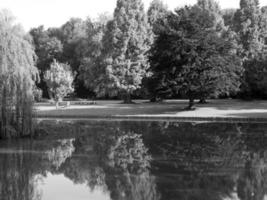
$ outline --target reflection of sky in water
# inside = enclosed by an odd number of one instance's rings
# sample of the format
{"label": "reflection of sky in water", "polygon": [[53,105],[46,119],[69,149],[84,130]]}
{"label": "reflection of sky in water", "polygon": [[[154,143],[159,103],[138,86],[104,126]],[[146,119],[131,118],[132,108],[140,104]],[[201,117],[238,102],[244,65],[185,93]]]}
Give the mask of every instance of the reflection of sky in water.
{"label": "reflection of sky in water", "polygon": [[92,191],[90,190],[86,184],[75,184],[70,180],[63,175],[54,175],[50,173],[48,173],[46,177],[43,177],[37,176],[37,186],[38,184],[37,190],[40,195],[41,193],[41,199],[39,200],[110,200],[109,195],[108,193],[104,193],[102,189],[100,188],[96,188]]}

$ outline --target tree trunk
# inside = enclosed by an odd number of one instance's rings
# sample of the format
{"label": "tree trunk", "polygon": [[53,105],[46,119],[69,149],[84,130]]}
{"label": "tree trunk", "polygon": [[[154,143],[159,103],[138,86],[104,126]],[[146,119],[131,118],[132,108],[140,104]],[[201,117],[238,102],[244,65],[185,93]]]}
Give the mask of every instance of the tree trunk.
{"label": "tree trunk", "polygon": [[6,86],[4,86],[3,88],[2,105],[2,111],[1,111],[2,113],[1,120],[2,118],[1,122],[2,128],[1,126],[2,137],[5,138],[7,137],[7,93]]}
{"label": "tree trunk", "polygon": [[163,99],[160,97],[152,97],[150,100],[150,102],[155,103],[163,102]]}
{"label": "tree trunk", "polygon": [[59,107],[59,102],[60,101],[56,100],[56,109],[60,108]]}
{"label": "tree trunk", "polygon": [[208,103],[205,97],[201,97],[199,103],[200,104],[207,104]]}
{"label": "tree trunk", "polygon": [[133,103],[131,98],[131,94],[128,92],[127,91],[123,97],[123,103],[126,104],[132,104]]}
{"label": "tree trunk", "polygon": [[194,98],[190,98],[189,100],[189,104],[187,108],[185,109],[188,110],[193,110],[194,104]]}

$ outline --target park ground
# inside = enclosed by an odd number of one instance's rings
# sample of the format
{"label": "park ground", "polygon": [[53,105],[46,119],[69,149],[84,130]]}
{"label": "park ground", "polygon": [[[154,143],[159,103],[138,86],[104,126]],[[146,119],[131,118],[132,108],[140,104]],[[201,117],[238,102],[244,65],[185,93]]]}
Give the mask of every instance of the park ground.
{"label": "park ground", "polygon": [[[160,103],[151,103],[146,100],[136,100],[134,104],[122,104],[121,101],[96,101],[96,104],[90,106],[90,102],[82,101],[71,102],[69,106],[56,109],[55,105],[47,103],[39,103],[35,104],[36,116],[39,118],[115,118],[124,118],[165,119],[213,119],[261,119],[267,121],[267,101],[252,101],[230,100],[209,100],[209,104],[196,104],[196,109],[192,111],[185,111],[184,109],[187,105],[187,100],[170,100]],[[82,105],[87,104],[89,105]]]}

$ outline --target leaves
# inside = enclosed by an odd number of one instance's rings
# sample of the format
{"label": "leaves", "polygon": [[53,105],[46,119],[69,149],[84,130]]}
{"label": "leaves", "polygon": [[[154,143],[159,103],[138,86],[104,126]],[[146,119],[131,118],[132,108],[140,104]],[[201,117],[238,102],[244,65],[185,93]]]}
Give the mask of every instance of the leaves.
{"label": "leaves", "polygon": [[161,25],[161,29],[151,50],[151,69],[155,76],[160,76],[156,79],[163,79],[166,84],[172,89],[172,93],[178,93],[183,94],[189,98],[206,98],[212,95],[217,95],[235,92],[239,89],[240,83],[239,79],[242,74],[242,69],[239,58],[234,53],[235,45],[235,41],[231,38],[228,30],[224,28],[218,29],[217,21],[213,16],[214,11],[210,12],[204,8],[197,6],[191,7],[187,7],[177,10],[175,14],[169,14],[166,19]]}
{"label": "leaves", "polygon": [[13,15],[9,12],[4,10],[0,12],[0,95],[0,125],[1,123],[0,138],[12,137],[28,135],[32,133],[32,107],[33,95],[32,93],[34,84],[38,79],[38,72],[35,66],[36,55],[35,55],[33,46],[31,45],[29,37],[25,33],[19,25],[15,25]]}
{"label": "leaves", "polygon": [[49,89],[50,94],[50,98],[51,97],[57,101],[61,100],[68,94],[72,93],[74,91],[73,84],[72,86],[74,79],[74,75],[71,70],[70,66],[66,64],[59,63],[55,60],[54,60],[50,67],[50,69],[45,72],[44,79]]}

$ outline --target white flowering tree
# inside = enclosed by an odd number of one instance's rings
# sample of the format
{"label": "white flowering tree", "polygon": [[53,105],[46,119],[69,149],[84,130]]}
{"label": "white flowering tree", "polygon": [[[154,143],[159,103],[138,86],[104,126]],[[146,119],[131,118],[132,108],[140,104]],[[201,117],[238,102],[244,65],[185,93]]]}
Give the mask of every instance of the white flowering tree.
{"label": "white flowering tree", "polygon": [[50,98],[51,98],[56,101],[56,106],[58,109],[58,105],[61,100],[67,95],[73,92],[74,92],[73,82],[74,80],[75,74],[71,71],[71,67],[68,64],[60,63],[55,60],[51,63],[50,69],[46,71],[44,75],[44,79],[47,85],[49,93]]}

